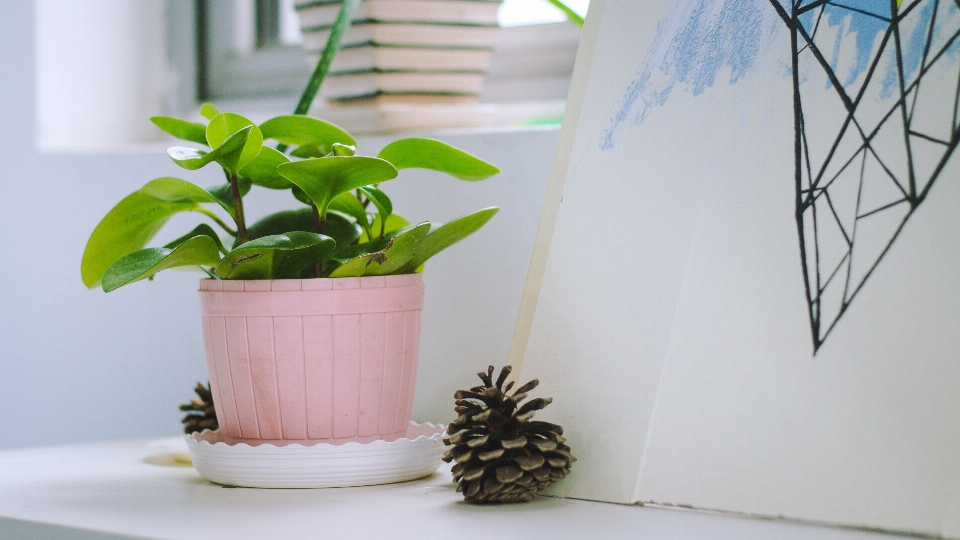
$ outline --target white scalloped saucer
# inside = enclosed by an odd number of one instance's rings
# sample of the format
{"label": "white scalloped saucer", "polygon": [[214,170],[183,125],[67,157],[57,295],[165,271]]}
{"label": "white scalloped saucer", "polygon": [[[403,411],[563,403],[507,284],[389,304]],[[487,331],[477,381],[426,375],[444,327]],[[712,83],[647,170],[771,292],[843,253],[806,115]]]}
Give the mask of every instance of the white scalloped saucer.
{"label": "white scalloped saucer", "polygon": [[218,431],[208,431],[185,436],[193,464],[201,476],[215,483],[234,486],[266,488],[317,488],[373,485],[406,481],[428,476],[440,466],[444,447],[442,440],[446,425],[411,422],[406,437],[391,442],[379,441],[364,444],[353,442],[336,445],[322,443],[309,446],[293,444],[280,447],[268,444],[253,446],[242,444],[229,445],[221,441]]}

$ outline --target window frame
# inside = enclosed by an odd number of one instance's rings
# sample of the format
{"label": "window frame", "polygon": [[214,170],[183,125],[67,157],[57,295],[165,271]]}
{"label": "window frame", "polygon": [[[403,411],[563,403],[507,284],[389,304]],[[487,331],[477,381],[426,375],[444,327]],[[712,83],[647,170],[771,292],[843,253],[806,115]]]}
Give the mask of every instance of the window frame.
{"label": "window frame", "polygon": [[203,101],[218,101],[267,97],[276,99],[289,98],[296,99],[310,78],[310,70],[305,52],[297,45],[271,45],[245,52],[235,50],[233,36],[233,24],[237,20],[236,1],[223,1],[195,0],[195,25],[197,29],[198,81],[197,97]]}

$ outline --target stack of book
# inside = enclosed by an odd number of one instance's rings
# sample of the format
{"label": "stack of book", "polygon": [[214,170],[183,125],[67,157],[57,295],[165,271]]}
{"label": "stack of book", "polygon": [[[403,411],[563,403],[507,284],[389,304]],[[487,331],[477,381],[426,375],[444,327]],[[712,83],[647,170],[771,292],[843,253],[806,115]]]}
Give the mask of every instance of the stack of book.
{"label": "stack of book", "polygon": [[[501,0],[363,0],[354,15],[351,27],[345,36],[321,89],[321,95],[330,107],[343,106],[375,106],[394,104],[465,106],[476,102],[497,36],[497,12]],[[311,54],[314,64],[325,46],[340,9],[339,0],[297,0],[296,7],[300,17],[304,48]]]}

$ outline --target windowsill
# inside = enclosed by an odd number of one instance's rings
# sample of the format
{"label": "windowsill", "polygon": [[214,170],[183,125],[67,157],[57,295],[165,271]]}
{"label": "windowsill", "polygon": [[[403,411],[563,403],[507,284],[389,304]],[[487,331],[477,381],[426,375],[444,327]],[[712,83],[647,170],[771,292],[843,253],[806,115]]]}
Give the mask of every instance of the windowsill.
{"label": "windowsill", "polygon": [[[161,140],[97,145],[89,145],[82,148],[46,147],[38,143],[35,148],[39,157],[53,157],[62,156],[85,157],[133,156],[138,155],[164,155],[170,146],[197,146],[189,142],[169,137]],[[353,133],[361,140],[387,139],[391,140],[403,137],[416,136],[423,136],[443,138],[448,136],[486,138],[507,134],[530,132],[555,131],[560,129],[560,124],[518,125],[508,125],[504,124],[469,128],[452,128],[428,130],[415,130],[387,133]],[[256,122],[262,122],[274,114],[254,112],[249,117]]]}

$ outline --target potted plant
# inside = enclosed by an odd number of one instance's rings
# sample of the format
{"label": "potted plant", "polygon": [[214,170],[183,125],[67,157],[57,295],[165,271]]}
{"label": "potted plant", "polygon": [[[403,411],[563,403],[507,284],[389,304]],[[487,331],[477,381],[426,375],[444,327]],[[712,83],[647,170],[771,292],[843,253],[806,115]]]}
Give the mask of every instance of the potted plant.
{"label": "potted plant", "polygon": [[[443,225],[427,223],[412,225],[394,211],[390,199],[381,187],[405,168],[431,168],[464,180],[481,180],[499,172],[495,166],[442,142],[423,138],[400,139],[386,146],[376,157],[357,155],[354,137],[331,123],[300,115],[279,116],[257,125],[240,115],[220,112],[207,103],[202,109],[207,125],[169,117],[156,117],[151,120],[167,133],[208,148],[172,147],[167,153],[179,167],[192,171],[214,163],[223,169],[228,183],[207,189],[177,177],[156,178],[118,203],[91,233],[80,267],[84,284],[109,292],[173,267],[200,267],[208,276],[200,285],[203,326],[209,374],[223,440],[257,443],[390,440],[404,436],[409,421],[416,369],[423,288],[420,272],[428,258],[479,229],[498,209],[483,209]],[[254,187],[288,190],[301,207],[272,214],[248,226],[243,203]],[[211,219],[163,247],[144,247],[174,213],[197,212]],[[272,140],[293,149],[288,153],[264,144]]]}
{"label": "potted plant", "polygon": [[[412,225],[393,211],[392,201],[380,187],[405,168],[427,168],[469,181],[481,180],[500,172],[495,166],[442,142],[423,138],[400,139],[386,146],[376,157],[356,154],[356,139],[338,126],[305,115],[326,74],[360,0],[344,0],[325,49],[293,115],[275,117],[257,125],[245,117],[205,104],[199,110],[206,124],[165,116],[151,119],[163,132],[207,148],[173,147],[167,153],[182,169],[195,170],[213,164],[221,166],[228,182],[208,189],[175,177],[155,178],[114,206],[91,233],[80,264],[83,283],[108,292],[174,267],[199,267],[209,276],[200,283],[202,320],[208,370],[222,438],[229,443],[272,444],[390,440],[403,436],[409,422],[418,356],[423,287],[420,273],[429,258],[481,228],[499,209],[488,207],[443,225],[426,222]],[[289,191],[301,207],[275,213],[247,226],[243,199],[254,187]],[[204,214],[221,232],[204,223],[162,247],[145,247],[172,216],[186,211]],[[264,144],[276,140],[276,148]]]}

